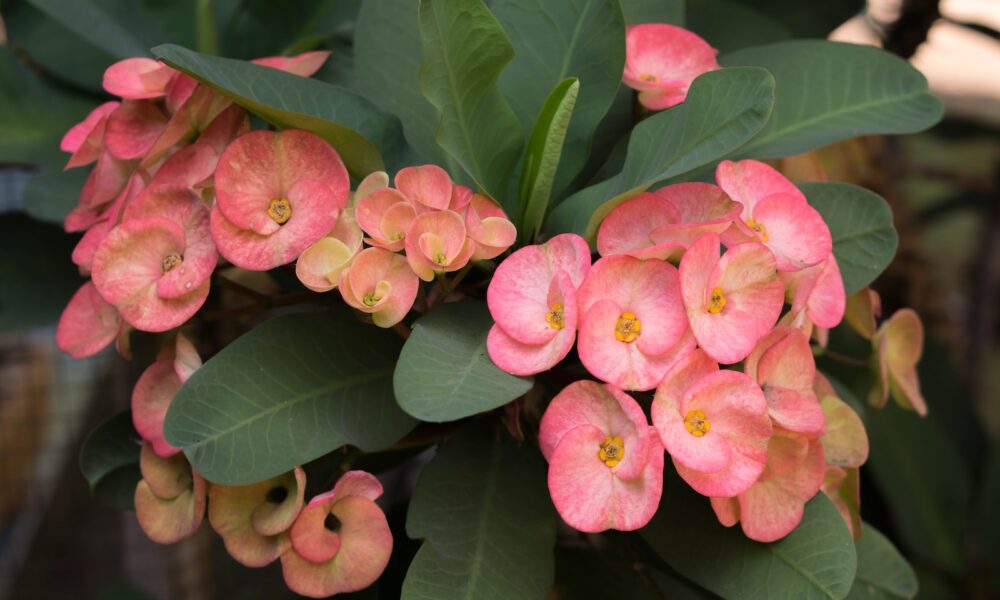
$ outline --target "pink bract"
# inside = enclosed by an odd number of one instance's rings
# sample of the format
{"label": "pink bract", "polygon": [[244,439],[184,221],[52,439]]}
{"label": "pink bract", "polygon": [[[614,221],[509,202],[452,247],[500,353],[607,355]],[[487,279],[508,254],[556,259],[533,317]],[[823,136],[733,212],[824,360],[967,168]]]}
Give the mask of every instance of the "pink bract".
{"label": "pink bract", "polygon": [[191,535],[199,528],[204,518],[207,498],[205,480],[193,470],[183,454],[176,454],[168,458],[159,457],[152,450],[150,444],[145,443],[140,454],[140,468],[143,478],[136,487],[134,499],[137,520],[147,536],[155,542],[162,544],[171,544]]}
{"label": "pink bract", "polygon": [[800,330],[786,327],[777,327],[762,339],[746,359],[744,365],[744,372],[761,386],[767,399],[770,415],[775,424],[785,429],[815,437],[822,435],[825,430],[825,421],[822,409],[813,390],[813,385],[816,373],[815,362],[808,339]]}
{"label": "pink bract", "polygon": [[56,334],[56,341],[59,348],[74,358],[84,358],[95,354],[109,345],[115,338],[121,328],[122,320],[117,310],[100,295],[92,281],[87,281],[74,295],[61,315]]}
{"label": "pink bract", "polygon": [[680,264],[680,288],[687,316],[694,335],[702,349],[717,362],[728,364],[738,362],[747,356],[757,343],[775,324],[782,308],[784,295],[783,285],[777,276],[774,256],[766,247],[758,243],[746,243],[730,247],[720,259],[720,239],[716,234],[706,234],[687,250]]}
{"label": "pink bract", "polygon": [[598,532],[610,529],[629,531],[641,528],[650,520],[658,507],[662,491],[663,450],[637,402],[616,386],[588,381],[577,381],[564,389],[552,400],[540,423],[539,440],[543,453],[549,462],[548,483],[553,502],[560,515],[570,526],[585,532]]}
{"label": "pink bract", "polygon": [[869,397],[870,403],[877,407],[883,407],[890,395],[903,408],[911,409],[924,417],[927,412],[926,402],[922,395],[917,370],[917,365],[923,352],[924,336],[923,326],[917,313],[911,309],[900,309],[880,326],[873,342],[878,362],[878,377]]}
{"label": "pink bract", "polygon": [[473,193],[469,198],[465,214],[465,222],[468,235],[475,244],[475,250],[469,260],[475,261],[492,259],[506,251],[516,241],[517,233],[515,226],[508,218],[502,208],[485,196]]}
{"label": "pink bract", "polygon": [[487,301],[495,324],[489,332],[487,347],[491,360],[503,370],[518,375],[529,375],[547,370],[563,359],[569,353],[575,339],[578,318],[577,305],[577,288],[583,281],[590,268],[590,250],[584,238],[574,234],[562,234],[554,237],[544,244],[528,246],[517,250],[498,266],[487,290]]}
{"label": "pink bract", "polygon": [[767,444],[772,432],[771,422],[767,414],[767,402],[761,389],[746,375],[733,371],[720,371],[717,364],[699,349],[684,356],[667,374],[657,389],[652,407],[652,418],[661,440],[681,477],[698,492],[707,496],[735,496],[752,486],[763,470],[767,457]]}
{"label": "pink bract", "polygon": [[162,457],[168,457],[181,451],[168,443],[164,436],[163,425],[170,403],[182,384],[174,369],[173,357],[159,358],[142,373],[133,390],[131,401],[133,423],[138,433],[151,445],[153,452]]}
{"label": "pink bract", "polygon": [[339,593],[355,591],[368,587],[381,575],[388,563],[393,544],[392,535],[383,512],[374,501],[382,492],[382,487],[374,476],[362,471],[347,471],[332,491],[313,498],[295,520],[290,533],[292,548],[280,556],[285,583],[296,593],[311,597],[324,597]]}
{"label": "pink bract", "polygon": [[403,319],[415,301],[419,285],[419,280],[410,269],[405,258],[381,248],[368,248],[357,254],[350,266],[341,272],[339,282],[339,289],[344,300],[351,306],[363,312],[371,314],[373,322],[380,327],[391,327]]}
{"label": "pink bract", "polygon": [[289,57],[283,56],[274,56],[255,59],[251,61],[252,63],[268,67],[287,72],[304,77],[309,77],[317,72],[323,65],[329,57],[331,53],[328,51],[312,51]]}
{"label": "pink bract", "polygon": [[119,107],[120,103],[112,101],[104,103],[91,111],[83,121],[73,126],[63,137],[60,144],[61,151],[73,153],[66,166],[67,169],[88,164],[98,159],[104,148],[104,138],[107,120],[110,114]]}
{"label": "pink bract", "polygon": [[459,270],[467,264],[476,248],[475,243],[467,237],[467,232],[464,220],[458,213],[448,210],[419,213],[410,224],[404,240],[406,258],[413,272],[423,281],[432,281],[435,275]]}
{"label": "pink bract", "polygon": [[638,91],[640,104],[651,110],[662,110],[683,102],[689,87],[695,78],[706,72],[721,68],[715,58],[717,51],[695,34],[682,28],[667,24],[652,23],[629,26],[626,35],[626,58],[623,81],[626,85]]}
{"label": "pink bract", "polygon": [[115,157],[122,160],[132,160],[144,156],[160,136],[167,124],[169,118],[154,102],[138,100],[126,100],[109,115],[106,125],[104,141],[107,150]]}
{"label": "pink bract", "polygon": [[820,214],[806,202],[805,195],[773,168],[759,161],[745,160],[740,162],[722,161],[716,169],[716,179],[721,188],[744,207],[742,215],[721,238],[727,246],[749,241],[760,241],[774,252],[778,271],[796,271],[821,263],[832,254],[832,239],[829,229]]}
{"label": "pink bract", "polygon": [[176,71],[154,59],[144,58],[128,58],[115,63],[105,71],[103,79],[103,86],[106,91],[121,98],[134,100],[158,98],[163,96]]}
{"label": "pink bract", "polygon": [[394,178],[396,188],[414,205],[418,212],[424,212],[428,210],[443,210],[448,209],[452,198],[453,186],[451,178],[445,170],[435,165],[424,165],[401,169]]}
{"label": "pink bract", "polygon": [[779,274],[786,288],[786,295],[791,302],[791,313],[799,313],[804,310],[807,317],[814,325],[826,329],[830,329],[839,325],[845,314],[846,297],[840,270],[833,253],[820,264],[794,272],[783,272]]}
{"label": "pink bract", "polygon": [[355,221],[353,208],[347,208],[342,211],[334,228],[327,236],[323,237],[300,254],[296,262],[296,277],[309,289],[316,292],[325,292],[337,287],[341,272],[349,266],[356,255],[362,250],[363,233]]}
{"label": "pink bract", "polygon": [[680,297],[677,269],[664,261],[654,260],[644,261],[625,254],[600,258],[595,262],[578,291],[579,311],[581,321],[578,348],[581,361],[594,376],[628,390],[649,390],[655,387],[677,359],[693,346],[693,340],[685,341],[687,326]]}
{"label": "pink bract", "polygon": [[358,201],[356,211],[356,218],[359,225],[369,236],[366,240],[369,244],[395,252],[403,249],[406,235],[416,215],[416,209],[400,191],[385,187],[381,187],[370,192]]}

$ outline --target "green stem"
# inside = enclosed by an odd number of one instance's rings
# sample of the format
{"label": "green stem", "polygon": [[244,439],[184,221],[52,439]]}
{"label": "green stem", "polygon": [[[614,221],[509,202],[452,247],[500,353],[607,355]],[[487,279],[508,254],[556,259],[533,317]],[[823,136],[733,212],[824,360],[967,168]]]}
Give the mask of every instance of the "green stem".
{"label": "green stem", "polygon": [[218,55],[218,43],[215,25],[214,12],[212,0],[197,0],[195,11],[196,37],[196,46],[199,52],[212,55]]}

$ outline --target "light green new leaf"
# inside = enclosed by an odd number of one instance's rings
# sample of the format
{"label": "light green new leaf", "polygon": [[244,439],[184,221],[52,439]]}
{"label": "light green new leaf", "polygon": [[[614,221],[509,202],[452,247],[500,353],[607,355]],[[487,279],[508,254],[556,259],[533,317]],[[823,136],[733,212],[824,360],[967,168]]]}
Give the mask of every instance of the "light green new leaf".
{"label": "light green new leaf", "polygon": [[774,96],[774,80],[767,71],[757,68],[737,68],[708,72],[694,81],[683,104],[657,114],[641,122],[632,132],[623,171],[615,177],[580,191],[564,201],[553,211],[548,221],[549,233],[575,232],[592,241],[603,218],[621,202],[642,192],[655,183],[683,174],[720,158],[746,143],[767,122]]}
{"label": "light green new leaf", "polygon": [[285,315],[269,320],[234,341],[211,359],[184,384],[172,402],[166,418],[165,435],[170,444],[182,448],[195,468],[210,481],[231,485],[258,482],[301,465],[348,443],[366,451],[380,450],[396,442],[414,426],[414,420],[399,409],[392,392],[392,373],[400,348],[400,340],[391,332],[358,322],[350,312],[340,309],[327,312]]}
{"label": "light green new leaf", "polygon": [[843,278],[846,294],[850,295],[874,281],[888,265],[894,256],[899,238],[893,226],[891,207],[880,196],[862,187],[843,183],[807,183],[799,186],[812,206],[820,213],[830,229],[833,240],[833,250]]}
{"label": "light green new leaf", "polygon": [[873,133],[898,134],[921,131],[937,123],[942,116],[943,104],[929,92],[925,77],[904,60],[880,49],[868,46],[817,40],[795,40],[740,50],[723,56],[719,61],[726,66],[755,66],[769,69],[776,81],[776,96],[773,114],[765,127],[736,154],[740,157],[762,158],[788,156],[844,139]]}
{"label": "light green new leaf", "polygon": [[848,600],[877,600],[912,599],[917,595],[918,583],[914,570],[889,540],[881,533],[868,523],[864,523],[862,536],[856,543],[858,566],[856,578],[848,596]]}
{"label": "light green new leaf", "polygon": [[423,94],[441,113],[435,136],[438,144],[454,158],[486,193],[495,199],[502,200],[508,189],[509,180],[521,151],[524,139],[518,120],[496,86],[496,80],[503,68],[513,57],[513,49],[503,30],[482,0],[420,0],[419,11],[422,58],[419,77]]}
{"label": "light green new leaf", "polygon": [[50,18],[72,31],[98,48],[119,59],[148,56],[148,50],[132,32],[117,21],[116,16],[109,13],[90,0],[27,0],[34,6],[43,12]]}
{"label": "light green new leaf", "polygon": [[485,303],[476,301],[443,304],[416,322],[411,335],[405,343],[394,372],[394,390],[398,402],[404,411],[422,421],[441,422],[456,420],[499,407],[524,394],[532,385],[532,379],[517,377],[504,372],[494,365],[487,354],[486,342],[493,320]]}
{"label": "light green new leaf", "polygon": [[484,600],[531,600],[544,598],[552,586],[554,567],[555,517],[546,486],[546,466],[539,453],[528,445],[519,445],[508,435],[481,423],[473,423],[439,448],[437,454],[421,473],[408,510],[406,528],[408,537],[426,539],[409,567],[402,589],[402,600],[434,600],[457,598]]}
{"label": "light green new leaf", "polygon": [[518,229],[520,240],[523,244],[531,243],[539,233],[552,196],[554,180],[563,156],[568,126],[574,116],[574,109],[580,85],[578,79],[570,78],[557,85],[551,92],[538,117],[526,148],[519,195],[519,216]]}
{"label": "light green new leaf", "polygon": [[621,84],[625,55],[625,22],[616,0],[547,0],[541,4],[535,0],[494,0],[489,6],[510,38],[516,55],[499,76],[498,85],[527,132],[538,125],[537,117],[550,97],[546,95],[568,78],[579,79],[579,89],[553,188],[558,195],[580,172],[588,158],[595,129],[608,110]]}
{"label": "light green new leaf", "polygon": [[80,455],[80,466],[82,474],[88,483],[92,494],[99,503],[109,507],[121,510],[129,510],[133,508],[133,499],[136,485],[142,477],[139,468],[139,459],[142,439],[133,427],[131,412],[126,410],[115,415],[102,423],[90,433],[84,442]]}
{"label": "light green new leaf", "polygon": [[337,150],[351,174],[359,180],[371,172],[386,168],[378,149],[392,149],[401,142],[401,128],[396,119],[380,110],[368,100],[346,89],[316,80],[237,60],[209,56],[175,45],[167,44],[153,48],[153,53],[167,63],[204,83],[269,122],[280,127],[304,129],[322,137]]}
{"label": "light green new leaf", "polygon": [[681,482],[665,491],[663,504],[651,523],[641,530],[641,534],[657,553],[673,568],[702,587],[722,597],[749,600],[780,598],[839,600],[847,595],[855,576],[857,559],[851,535],[837,510],[822,492],[807,503],[801,524],[793,532],[778,542],[763,544],[748,539],[738,526],[727,528],[718,523],[708,499],[695,493]]}

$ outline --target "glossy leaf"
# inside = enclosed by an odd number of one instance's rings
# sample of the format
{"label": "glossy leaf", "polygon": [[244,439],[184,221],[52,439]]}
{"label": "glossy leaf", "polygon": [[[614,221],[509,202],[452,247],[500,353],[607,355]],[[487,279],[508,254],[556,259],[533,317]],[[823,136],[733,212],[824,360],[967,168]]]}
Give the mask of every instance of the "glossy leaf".
{"label": "glossy leaf", "polygon": [[478,600],[512,600],[544,598],[552,586],[554,569],[555,515],[547,492],[545,463],[533,447],[518,444],[508,436],[483,423],[475,423],[468,426],[452,439],[444,443],[420,475],[408,510],[406,528],[408,537],[426,539],[410,565],[400,596],[405,600],[438,600],[444,598],[474,598]]}
{"label": "glossy leaf", "polygon": [[865,523],[861,537],[856,543],[858,566],[856,578],[848,596],[848,600],[876,600],[911,599],[916,596],[918,589],[917,577],[912,567],[887,538],[870,524]]}
{"label": "glossy leaf", "polygon": [[645,119],[632,132],[623,171],[615,177],[580,191],[564,201],[553,212],[548,223],[549,233],[576,232],[592,241],[603,218],[618,204],[640,193],[656,183],[682,174],[719,159],[745,143],[767,122],[773,100],[774,80],[766,70],[754,68],[727,69],[706,73],[694,81],[683,104]]}
{"label": "glossy leaf", "polygon": [[773,113],[767,124],[737,155],[741,157],[763,158],[788,156],[844,139],[873,133],[900,134],[921,131],[937,123],[942,116],[943,104],[929,92],[925,77],[902,59],[874,47],[817,40],[795,40],[740,50],[723,56],[719,61],[726,66],[753,66],[767,68],[776,80],[776,96]]}
{"label": "glossy leaf", "polygon": [[776,543],[764,544],[748,540],[738,525],[728,529],[718,523],[707,498],[696,494],[674,476],[667,479],[675,483],[664,494],[664,500],[657,515],[640,533],[670,566],[697,584],[722,597],[752,600],[778,597],[804,599],[839,599],[846,596],[854,579],[857,563],[853,540],[840,515],[826,496],[820,493],[807,504],[802,522],[791,534]]}
{"label": "glossy leaf", "polygon": [[133,427],[131,411],[126,410],[111,417],[92,431],[85,440],[81,450],[80,459],[81,472],[88,483],[92,494],[99,503],[120,510],[132,509],[135,488],[142,476],[139,469],[139,459],[141,447],[141,438]]}
{"label": "glossy leaf", "polygon": [[513,49],[504,31],[482,0],[420,0],[419,11],[422,62],[420,68],[420,82],[423,95],[441,112],[435,135],[438,144],[458,162],[483,190],[496,200],[502,200],[508,190],[509,179],[522,149],[524,139],[518,120],[496,86],[496,80],[500,72],[513,56]]}
{"label": "glossy leaf", "polygon": [[555,180],[554,191],[558,194],[581,171],[588,157],[595,129],[608,110],[620,85],[625,60],[625,24],[620,7],[615,0],[547,0],[540,4],[534,0],[495,0],[489,5],[510,38],[515,52],[514,58],[501,74],[497,83],[527,132],[537,127],[539,113],[545,110],[544,104],[551,99],[550,91],[569,78],[579,79],[579,89]]}
{"label": "glossy leaf", "polygon": [[805,194],[810,204],[822,215],[830,230],[833,240],[833,250],[844,281],[845,292],[849,295],[866,286],[877,278],[893,259],[899,239],[893,225],[893,215],[890,207],[880,196],[862,187],[841,183],[807,183],[799,186]]}
{"label": "glossy leaf", "polygon": [[153,53],[168,64],[194,77],[269,122],[279,127],[304,129],[321,136],[337,150],[351,174],[357,178],[385,168],[379,148],[387,149],[399,144],[401,136],[400,125],[395,119],[381,111],[368,100],[348,90],[333,85],[241,61],[205,55],[179,46],[168,44],[155,47]]}
{"label": "glossy leaf", "polygon": [[555,177],[563,158],[568,126],[573,116],[580,84],[578,79],[570,78],[557,85],[551,92],[539,114],[525,152],[519,197],[520,218],[517,224],[521,243],[531,243],[539,233],[551,199]]}
{"label": "glossy leaf", "polygon": [[296,314],[277,317],[246,333],[205,363],[181,388],[168,410],[165,426],[166,440],[183,450],[195,468],[210,481],[231,485],[251,483],[275,476],[349,443],[367,452],[391,446],[414,426],[414,421],[399,408],[392,394],[392,371],[401,346],[398,337],[391,332],[358,322],[350,312],[339,309],[320,313]]}

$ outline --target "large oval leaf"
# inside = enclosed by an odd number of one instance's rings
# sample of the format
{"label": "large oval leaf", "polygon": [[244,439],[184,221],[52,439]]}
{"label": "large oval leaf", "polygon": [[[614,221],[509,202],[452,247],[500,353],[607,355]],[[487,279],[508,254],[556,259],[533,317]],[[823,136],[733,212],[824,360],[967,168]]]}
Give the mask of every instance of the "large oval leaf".
{"label": "large oval leaf", "polygon": [[545,463],[534,449],[516,443],[505,433],[499,435],[489,426],[478,423],[468,426],[454,438],[441,446],[437,454],[421,473],[408,510],[406,527],[408,537],[426,539],[411,563],[403,584],[402,595],[403,600],[434,600],[457,598],[484,600],[541,600],[552,587],[554,568],[555,516],[547,491]]}
{"label": "large oval leaf", "polygon": [[142,439],[133,427],[131,411],[126,410],[115,415],[102,423],[87,436],[80,453],[80,467],[94,497],[100,504],[120,510],[132,510],[136,485],[142,477],[139,467],[139,459]]}
{"label": "large oval leaf", "polygon": [[822,600],[844,598],[850,590],[856,571],[857,559],[851,535],[839,513],[825,495],[820,493],[807,504],[802,522],[793,532],[778,542],[763,544],[748,539],[738,526],[727,528],[718,523],[707,498],[698,495],[672,475],[665,478],[676,483],[664,492],[664,499],[656,516],[641,532],[656,552],[673,568],[699,585],[723,597],[747,600],[777,598],[815,599]]}
{"label": "large oval leaf", "polygon": [[417,321],[400,355],[394,374],[394,390],[400,406],[409,414],[423,421],[442,422],[455,420],[496,408],[524,394],[532,385],[532,379],[516,377],[506,373],[494,365],[487,354],[486,339],[493,322],[485,303],[469,301],[443,305]]}
{"label": "large oval leaf", "polygon": [[799,186],[812,206],[822,215],[830,230],[833,240],[833,250],[844,281],[845,292],[849,295],[866,286],[881,274],[894,257],[899,239],[893,225],[893,215],[890,207],[880,196],[862,187],[841,183],[807,183]]}
{"label": "large oval leaf", "polygon": [[491,197],[502,201],[507,190],[510,177],[522,149],[524,138],[518,120],[495,84],[500,72],[513,56],[513,49],[503,30],[482,0],[420,0],[419,14],[422,60],[420,68],[420,81],[423,95],[441,112],[435,139]]}
{"label": "large oval leaf", "polygon": [[617,176],[580,191],[564,201],[553,211],[548,222],[549,233],[575,232],[593,241],[602,220],[614,207],[657,182],[685,173],[718,159],[746,143],[767,121],[773,101],[774,80],[766,70],[755,68],[738,68],[708,72],[694,81],[683,104],[652,116],[635,127],[630,137],[624,168]]}
{"label": "large oval leaf", "polygon": [[856,578],[847,598],[851,600],[875,600],[912,599],[917,595],[918,583],[914,570],[889,540],[880,532],[868,523],[864,523],[861,537],[856,543],[858,566]]}
{"label": "large oval leaf", "polygon": [[271,123],[280,127],[304,129],[323,137],[337,150],[351,174],[359,180],[370,172],[386,169],[378,148],[385,150],[396,147],[401,141],[402,133],[398,122],[366,99],[346,89],[330,84],[242,61],[206,55],[172,44],[153,47],[153,53],[168,64],[195,78]]}
{"label": "large oval leaf", "polygon": [[184,384],[170,406],[165,423],[166,440],[183,450],[195,468],[210,481],[231,485],[257,482],[289,470],[349,443],[367,452],[386,448],[407,433],[416,423],[398,407],[392,393],[392,371],[402,344],[392,332],[360,323],[345,309],[326,312],[288,315],[269,320],[231,343],[202,367]]}
{"label": "large oval leaf", "polygon": [[756,66],[768,69],[777,81],[774,111],[766,126],[745,146],[739,150],[738,156],[759,158],[788,156],[844,139],[872,133],[896,134],[917,132],[934,125],[942,116],[943,104],[928,91],[927,82],[923,75],[901,58],[874,47],[817,40],[796,40],[743,49],[723,56],[719,61],[726,66]]}

